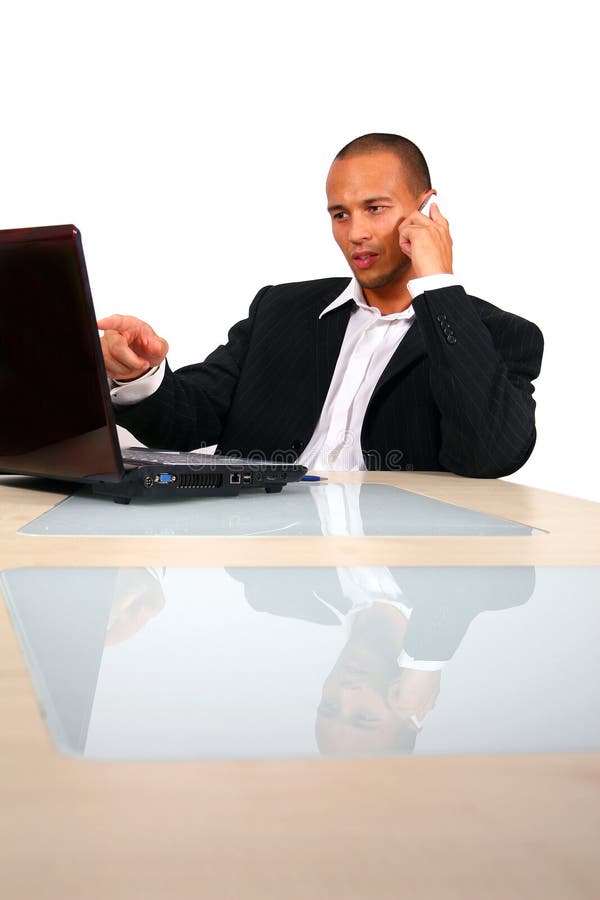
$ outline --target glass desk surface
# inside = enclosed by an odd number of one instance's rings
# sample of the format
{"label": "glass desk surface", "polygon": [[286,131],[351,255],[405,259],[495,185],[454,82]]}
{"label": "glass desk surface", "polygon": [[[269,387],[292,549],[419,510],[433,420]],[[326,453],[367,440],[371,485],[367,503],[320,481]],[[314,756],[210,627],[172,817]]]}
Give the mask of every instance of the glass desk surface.
{"label": "glass desk surface", "polygon": [[529,535],[543,533],[525,524],[470,510],[389,485],[375,484],[298,483],[287,485],[280,494],[267,494],[263,491],[249,491],[237,497],[199,498],[157,502],[135,500],[127,506],[116,504],[109,498],[92,495],[90,488],[81,490],[23,527],[19,533],[31,535],[158,536],[284,536],[329,535],[334,536]]}
{"label": "glass desk surface", "polygon": [[507,567],[239,568],[224,569],[80,568],[13,569],[1,573],[2,592],[31,675],[38,702],[55,746],[65,753],[97,760],[151,760],[484,753],[590,750],[600,748],[600,568]]}

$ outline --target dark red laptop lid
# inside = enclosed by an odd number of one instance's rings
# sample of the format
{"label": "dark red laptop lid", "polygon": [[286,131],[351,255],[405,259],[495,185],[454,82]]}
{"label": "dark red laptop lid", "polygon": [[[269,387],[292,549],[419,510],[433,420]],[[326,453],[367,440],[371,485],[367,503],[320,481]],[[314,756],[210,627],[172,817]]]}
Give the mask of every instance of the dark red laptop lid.
{"label": "dark red laptop lid", "polygon": [[122,478],[123,470],[79,230],[73,224],[0,231],[0,399],[2,415],[0,430],[0,471],[76,480],[100,477],[117,480]]}

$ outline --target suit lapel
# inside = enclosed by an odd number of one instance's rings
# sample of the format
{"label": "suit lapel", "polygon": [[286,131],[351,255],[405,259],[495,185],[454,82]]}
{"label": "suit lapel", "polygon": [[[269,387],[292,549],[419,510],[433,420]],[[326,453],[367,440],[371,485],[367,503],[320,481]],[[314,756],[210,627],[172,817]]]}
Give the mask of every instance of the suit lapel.
{"label": "suit lapel", "polygon": [[371,401],[388,381],[400,374],[425,354],[425,344],[417,321],[415,320],[393,354],[382,374],[374,390]]}
{"label": "suit lapel", "polygon": [[316,333],[316,367],[317,375],[315,403],[319,415],[324,404],[333,375],[354,302],[352,299],[318,319],[318,313],[315,317]]}
{"label": "suit lapel", "polygon": [[[319,319],[319,310],[313,313],[316,333],[316,367],[317,377],[315,388],[313,410],[318,418],[323,407],[333,375],[352,309],[355,302],[350,299],[345,303]],[[375,388],[369,404],[387,382],[399,375],[425,354],[425,346],[417,320],[415,320],[390,359]],[[325,301],[321,298],[321,310],[334,298],[329,297]]]}

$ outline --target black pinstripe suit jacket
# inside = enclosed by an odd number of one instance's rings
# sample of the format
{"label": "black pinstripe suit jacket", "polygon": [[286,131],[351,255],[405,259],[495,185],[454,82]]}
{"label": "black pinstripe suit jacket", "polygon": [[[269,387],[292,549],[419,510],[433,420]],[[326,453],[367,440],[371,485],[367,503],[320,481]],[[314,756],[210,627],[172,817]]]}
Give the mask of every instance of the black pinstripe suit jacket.
{"label": "black pinstripe suit jacket", "polygon": [[[461,286],[427,291],[412,301],[417,318],[394,353],[375,388],[364,418],[361,441],[367,469],[445,470],[474,477],[496,477],[518,470],[530,455],[536,439],[532,380],[539,374],[544,341],[537,325],[467,294]],[[334,278],[263,288],[252,301],[248,317],[231,328],[227,344],[219,347],[202,363],[167,372],[159,391],[137,405],[117,409],[117,421],[150,447],[182,450],[217,444],[221,453],[294,459],[310,441],[326,397],[353,304],[351,300],[319,319],[319,314],[350,283],[348,278]]]}
{"label": "black pinstripe suit jacket", "polygon": [[[525,604],[532,595],[535,585],[535,569],[531,567],[435,567],[390,568],[389,573],[402,592],[402,601],[412,612],[404,641],[404,648],[409,655],[418,660],[449,660],[455,653],[473,619],[483,611],[503,610]],[[352,600],[343,595],[336,568],[289,567],[279,570],[275,583],[270,568],[235,567],[225,569],[233,579],[243,584],[247,602],[257,611],[285,617],[301,619],[329,626],[339,626],[343,618],[352,608]]]}

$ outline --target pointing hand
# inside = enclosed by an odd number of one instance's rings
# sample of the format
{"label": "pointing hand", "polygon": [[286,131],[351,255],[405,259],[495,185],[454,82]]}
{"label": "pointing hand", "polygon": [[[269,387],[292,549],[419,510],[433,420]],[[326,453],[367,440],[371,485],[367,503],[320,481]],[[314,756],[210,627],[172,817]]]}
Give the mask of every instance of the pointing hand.
{"label": "pointing hand", "polygon": [[134,317],[116,314],[99,320],[97,324],[99,329],[105,331],[100,340],[107,374],[112,379],[124,381],[133,380],[142,376],[152,368],[159,365],[168,353],[168,342],[156,334],[150,325]]}

